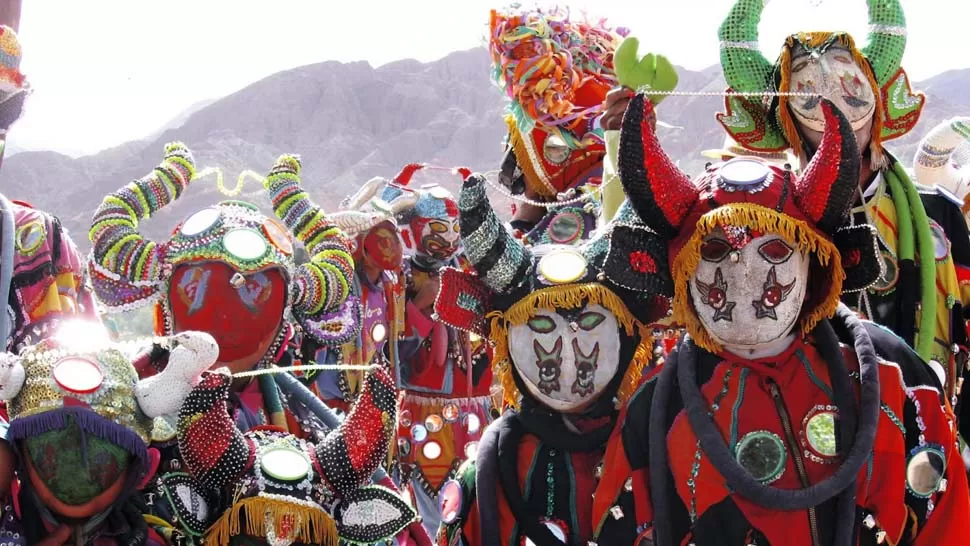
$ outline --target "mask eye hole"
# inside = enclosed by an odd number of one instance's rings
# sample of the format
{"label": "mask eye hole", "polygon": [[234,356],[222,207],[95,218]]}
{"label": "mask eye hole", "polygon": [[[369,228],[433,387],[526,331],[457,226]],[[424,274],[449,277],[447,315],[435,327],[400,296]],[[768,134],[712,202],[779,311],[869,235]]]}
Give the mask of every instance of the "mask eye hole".
{"label": "mask eye hole", "polygon": [[723,260],[732,250],[732,248],[728,242],[722,239],[711,239],[703,243],[700,250],[701,255],[704,260],[713,263],[717,263]]}
{"label": "mask eye hole", "polygon": [[601,324],[606,318],[603,314],[592,311],[588,311],[581,314],[578,321],[577,321],[580,328],[585,331],[591,331]]}
{"label": "mask eye hole", "polygon": [[556,327],[555,323],[551,318],[543,316],[536,316],[529,320],[527,324],[531,330],[537,333],[544,334],[551,333]]}
{"label": "mask eye hole", "polygon": [[765,260],[772,264],[781,264],[787,261],[792,256],[794,249],[780,239],[776,239],[765,243],[759,247],[758,252]]}

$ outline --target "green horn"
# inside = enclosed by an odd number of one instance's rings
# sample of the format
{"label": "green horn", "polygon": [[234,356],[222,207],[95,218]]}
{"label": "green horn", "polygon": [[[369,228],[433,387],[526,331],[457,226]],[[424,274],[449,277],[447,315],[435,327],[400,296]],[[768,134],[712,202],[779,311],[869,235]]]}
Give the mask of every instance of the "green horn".
{"label": "green horn", "polygon": [[900,66],[905,50],[907,35],[905,16],[899,0],[867,0],[869,19],[868,44],[861,50],[872,66],[877,83],[882,87],[895,75]]}
{"label": "green horn", "polygon": [[758,41],[758,26],[766,0],[738,0],[733,7],[719,29],[720,50],[722,67],[726,81],[733,90],[739,92],[762,92],[773,88],[772,74],[774,65],[764,57],[759,48]]}

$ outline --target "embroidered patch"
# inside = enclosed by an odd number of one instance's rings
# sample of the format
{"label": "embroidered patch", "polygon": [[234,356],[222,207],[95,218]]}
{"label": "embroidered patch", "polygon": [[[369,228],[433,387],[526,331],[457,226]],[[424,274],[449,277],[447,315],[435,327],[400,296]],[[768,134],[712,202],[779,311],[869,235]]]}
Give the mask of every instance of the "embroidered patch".
{"label": "embroidered patch", "polygon": [[578,340],[574,337],[571,344],[575,356],[576,376],[570,392],[585,397],[593,393],[594,389],[594,381],[599,355],[599,342],[595,343],[589,354],[584,354],[578,344]]}
{"label": "embroidered patch", "polygon": [[612,283],[630,290],[658,295],[673,296],[673,283],[669,273],[667,247],[667,242],[645,227],[618,223],[612,228],[609,239],[609,249],[603,267],[603,272]]}
{"label": "embroidered patch", "polygon": [[825,405],[819,404],[810,410],[803,420],[800,435],[800,442],[807,456],[816,463],[827,464],[834,462],[837,455],[836,423],[838,408],[833,405]]}
{"label": "embroidered patch", "polygon": [[377,486],[366,486],[358,489],[344,498],[336,507],[334,516],[339,536],[343,541],[353,544],[370,544],[379,543],[398,534],[406,527],[416,520],[417,514],[400,496],[385,488]]}
{"label": "embroidered patch", "polygon": [[486,336],[485,316],[489,307],[490,291],[477,276],[452,267],[446,267],[441,270],[439,291],[434,304],[435,313],[442,322],[446,325],[484,337]]}

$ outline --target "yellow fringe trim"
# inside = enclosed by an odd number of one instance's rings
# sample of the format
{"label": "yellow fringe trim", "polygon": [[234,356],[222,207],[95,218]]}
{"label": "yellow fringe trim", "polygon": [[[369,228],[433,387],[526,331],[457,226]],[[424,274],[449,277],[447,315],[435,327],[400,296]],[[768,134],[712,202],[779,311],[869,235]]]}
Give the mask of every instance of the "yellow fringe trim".
{"label": "yellow fringe trim", "polygon": [[633,394],[640,382],[644,369],[653,357],[653,341],[652,330],[634,318],[626,305],[615,293],[599,283],[585,283],[548,287],[532,293],[517,302],[505,312],[496,311],[489,313],[490,325],[490,337],[494,343],[493,370],[504,392],[503,406],[518,409],[521,395],[515,384],[508,345],[508,328],[512,326],[524,324],[541,310],[570,309],[581,307],[585,304],[602,306],[610,311],[628,336],[639,336],[639,342],[617,392],[618,405],[624,405]]}
{"label": "yellow fringe trim", "polygon": [[[780,68],[781,78],[778,91],[782,93],[789,93],[791,85],[791,51],[798,42],[812,48],[820,46],[835,35],[837,43],[851,52],[854,62],[863,70],[874,94],[875,106],[870,136],[871,165],[873,169],[880,169],[888,166],[888,160],[883,152],[882,139],[883,121],[883,107],[880,87],[877,82],[870,64],[863,54],[858,50],[852,37],[844,33],[822,32],[808,32],[788,37],[780,57]],[[790,98],[786,96],[779,96],[778,120],[788,142],[803,164],[807,164],[801,138],[796,127],[796,123],[788,107]]]}
{"label": "yellow fringe trim", "polygon": [[685,326],[697,345],[714,353],[720,352],[722,347],[701,324],[690,301],[688,282],[694,274],[700,261],[700,249],[704,238],[722,225],[741,226],[764,233],[775,233],[797,247],[799,251],[814,255],[822,266],[829,266],[831,277],[830,291],[815,308],[807,311],[800,320],[800,332],[807,335],[821,320],[833,316],[839,302],[845,275],[841,262],[841,257],[834,244],[805,222],[795,219],[759,205],[747,203],[725,205],[702,216],[697,223],[696,230],[675,258],[672,272],[675,285],[675,293],[673,303],[673,321]]}
{"label": "yellow fringe trim", "polygon": [[[286,517],[295,518],[295,541],[324,546],[338,546],[339,540],[335,520],[321,508],[298,505],[293,503],[261,496],[236,501],[206,533],[205,542],[206,546],[228,546],[231,537],[243,534],[255,537],[266,537],[266,514],[268,513],[277,533],[281,530]],[[241,530],[245,520],[245,531]]]}
{"label": "yellow fringe trim", "polygon": [[545,181],[545,177],[537,171],[537,167],[534,163],[528,152],[528,144],[524,142],[524,138],[518,128],[513,115],[507,113],[505,120],[509,130],[509,143],[515,155],[518,166],[523,173],[526,180],[526,186],[539,197],[546,198],[556,198],[556,193],[550,190],[549,184]]}

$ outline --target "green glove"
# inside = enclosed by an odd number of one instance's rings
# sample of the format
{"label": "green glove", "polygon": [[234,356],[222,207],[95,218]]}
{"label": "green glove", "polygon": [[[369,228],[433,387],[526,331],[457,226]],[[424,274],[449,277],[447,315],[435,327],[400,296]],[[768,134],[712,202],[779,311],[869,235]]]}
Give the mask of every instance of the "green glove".
{"label": "green glove", "polygon": [[[649,53],[642,58],[638,57],[639,42],[636,37],[626,37],[614,53],[614,65],[618,81],[623,86],[634,90],[638,90],[644,87],[660,91],[671,91],[676,88],[678,81],[678,76],[673,66],[665,56],[657,54]],[[656,105],[664,99],[665,95],[648,95],[649,99]]]}

